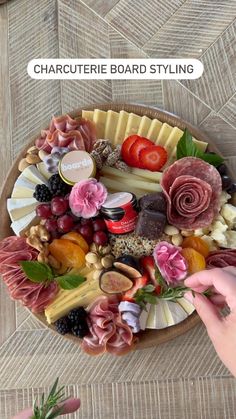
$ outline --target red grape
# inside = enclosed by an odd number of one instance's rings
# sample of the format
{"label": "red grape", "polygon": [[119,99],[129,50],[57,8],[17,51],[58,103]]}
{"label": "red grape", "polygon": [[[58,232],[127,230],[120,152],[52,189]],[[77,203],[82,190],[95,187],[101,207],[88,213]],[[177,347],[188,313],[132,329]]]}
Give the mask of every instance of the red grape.
{"label": "red grape", "polygon": [[50,205],[46,204],[41,204],[37,206],[36,211],[37,216],[44,219],[47,219],[52,217],[52,213]]}
{"label": "red grape", "polygon": [[93,236],[93,241],[95,244],[103,246],[107,244],[108,240],[108,235],[103,231],[96,231]]}
{"label": "red grape", "polygon": [[98,218],[93,221],[93,227],[95,232],[98,231],[106,231],[107,229],[106,225],[103,219],[102,218]]}
{"label": "red grape", "polygon": [[64,214],[67,210],[69,206],[68,200],[67,200],[62,197],[57,196],[53,198],[51,202],[51,210],[54,215],[59,216]]}
{"label": "red grape", "polygon": [[58,218],[57,221],[58,230],[63,233],[67,233],[67,232],[71,231],[74,225],[74,223],[73,219],[69,214],[65,214]]}
{"label": "red grape", "polygon": [[84,238],[87,242],[89,244],[91,244],[93,241],[93,228],[89,225],[80,225],[77,230]]}
{"label": "red grape", "polygon": [[47,219],[45,223],[45,228],[46,228],[48,232],[52,232],[56,230],[57,230],[57,220],[54,218],[50,219]]}
{"label": "red grape", "polygon": [[81,218],[81,219],[80,221],[82,225],[91,226],[89,227],[93,228],[93,221],[90,219]]}

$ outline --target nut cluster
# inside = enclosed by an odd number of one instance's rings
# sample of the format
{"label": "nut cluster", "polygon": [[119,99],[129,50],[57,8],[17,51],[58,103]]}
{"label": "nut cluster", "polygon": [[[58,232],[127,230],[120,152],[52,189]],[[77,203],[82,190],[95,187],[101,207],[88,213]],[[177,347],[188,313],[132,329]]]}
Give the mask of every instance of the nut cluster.
{"label": "nut cluster", "polygon": [[49,252],[48,245],[49,247],[50,234],[44,226],[40,224],[38,224],[38,225],[30,227],[25,234],[27,235],[26,241],[30,246],[39,251],[38,255],[37,260],[42,263],[46,263],[50,264],[53,268],[58,269],[60,268],[60,264]]}
{"label": "nut cluster", "polygon": [[166,235],[171,237],[172,244],[176,246],[180,246],[182,244],[183,240],[183,236],[182,231],[180,233],[180,230],[174,226],[170,225],[167,224],[165,227],[164,232]]}
{"label": "nut cluster", "polygon": [[111,267],[112,267],[114,261],[114,257],[111,252],[111,247],[109,244],[104,246],[98,245],[97,246],[94,242],[90,247],[90,251],[86,254],[85,258],[86,262],[86,266],[90,268],[95,269],[93,276],[94,279],[98,279],[101,273],[104,268],[107,269]]}
{"label": "nut cluster", "polygon": [[124,171],[129,172],[130,170],[126,163],[121,160],[121,146],[117,145],[113,151],[111,143],[108,140],[104,139],[98,139],[94,145],[93,150],[90,155],[94,158],[97,167],[100,171],[104,165],[112,167],[116,167],[116,168]]}
{"label": "nut cluster", "polygon": [[39,151],[37,147],[36,146],[32,146],[27,150],[26,155],[23,159],[20,160],[18,167],[19,171],[21,171],[21,172],[27,167],[33,164],[36,164],[40,162],[41,160],[40,156],[39,155]]}

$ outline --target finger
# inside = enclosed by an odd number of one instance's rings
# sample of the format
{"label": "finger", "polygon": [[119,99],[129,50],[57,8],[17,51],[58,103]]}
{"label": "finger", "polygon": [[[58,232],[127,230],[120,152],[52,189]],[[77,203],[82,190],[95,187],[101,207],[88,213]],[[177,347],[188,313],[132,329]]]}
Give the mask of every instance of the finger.
{"label": "finger", "polygon": [[214,294],[216,295],[213,295],[209,298],[211,302],[215,305],[220,308],[223,308],[226,304],[225,297],[219,294]]}
{"label": "finger", "polygon": [[13,419],[30,419],[32,417],[33,413],[33,412],[32,408],[28,408],[24,410],[19,413],[12,418]]}
{"label": "finger", "polygon": [[80,399],[76,398],[71,398],[67,400],[63,403],[63,412],[60,414],[65,414],[72,413],[78,410],[80,406]]}
{"label": "finger", "polygon": [[193,296],[191,292],[188,292],[183,296],[193,303],[200,317],[209,331],[216,329],[221,326],[221,318],[219,314],[218,309],[213,305],[209,299],[204,296],[200,294],[195,294],[195,296]]}

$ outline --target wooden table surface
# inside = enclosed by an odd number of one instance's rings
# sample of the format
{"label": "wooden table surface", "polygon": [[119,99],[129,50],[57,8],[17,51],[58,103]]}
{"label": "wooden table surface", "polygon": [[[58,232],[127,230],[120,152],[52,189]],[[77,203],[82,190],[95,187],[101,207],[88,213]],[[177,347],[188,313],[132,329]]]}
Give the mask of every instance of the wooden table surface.
{"label": "wooden table surface", "polygon": [[[0,170],[1,182],[5,179],[8,168],[23,146],[46,125],[52,114],[59,114],[94,102],[123,101],[150,104],[174,112],[206,131],[235,170],[236,163],[236,24],[233,19],[236,14],[236,0],[58,0],[11,0],[0,6]],[[10,300],[1,283],[0,311],[0,419],[8,419],[23,407],[31,405],[32,399],[48,388],[58,375],[67,392],[81,397],[82,407],[78,413],[67,417],[90,419],[171,419],[236,419],[236,382],[222,364],[215,353],[204,328],[201,324],[183,336],[161,346],[132,353],[125,357],[117,358],[108,355],[97,358],[88,357],[71,343],[58,336],[53,335],[30,315],[28,311]],[[28,60],[38,57],[47,58],[94,58],[193,57],[200,58],[205,68],[204,76],[194,81],[61,81],[34,81],[29,78],[26,71]]]}

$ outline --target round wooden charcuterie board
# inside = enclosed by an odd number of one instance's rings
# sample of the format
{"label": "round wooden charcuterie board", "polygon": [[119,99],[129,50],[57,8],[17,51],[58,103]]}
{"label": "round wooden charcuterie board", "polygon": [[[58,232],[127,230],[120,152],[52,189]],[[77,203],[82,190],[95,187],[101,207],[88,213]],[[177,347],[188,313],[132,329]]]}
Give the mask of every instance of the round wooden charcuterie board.
{"label": "round wooden charcuterie board", "polygon": [[[145,115],[151,119],[155,118],[172,126],[176,126],[181,129],[187,128],[194,137],[199,140],[209,142],[208,150],[220,154],[217,148],[203,132],[177,116],[154,107],[150,107],[137,104],[113,103],[107,103],[105,104],[96,104],[82,108],[89,110],[99,109],[107,111],[108,110],[118,111],[123,110],[137,114],[141,116]],[[141,334],[139,339],[134,348],[135,349],[139,349],[151,347],[175,338],[193,328],[200,320],[195,311],[188,318],[176,325],[159,330],[147,330]],[[14,162],[7,176],[1,192],[0,201],[1,213],[0,236],[1,239],[13,234],[10,227],[10,221],[6,205],[8,196],[10,197],[16,179],[19,175],[18,165],[20,161],[24,156],[29,146],[34,144],[35,139],[32,139],[32,142],[25,147]],[[42,314],[34,314],[40,322],[54,331],[54,326],[48,324],[44,315]],[[80,340],[72,335],[65,335],[65,338],[71,340],[76,344],[80,344]],[[81,116],[81,109],[79,109],[69,113],[70,116],[75,117]],[[230,173],[232,178],[234,178],[233,173]]]}

